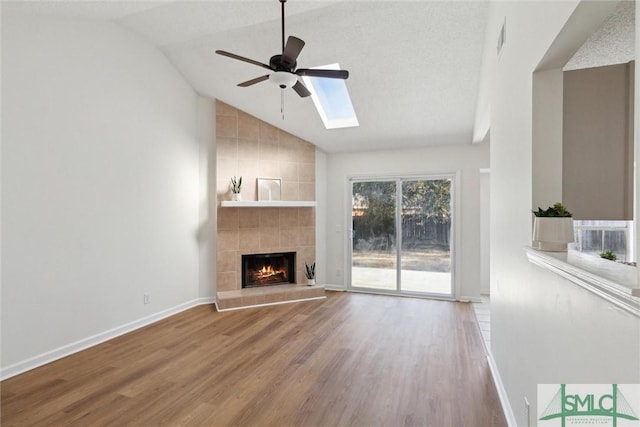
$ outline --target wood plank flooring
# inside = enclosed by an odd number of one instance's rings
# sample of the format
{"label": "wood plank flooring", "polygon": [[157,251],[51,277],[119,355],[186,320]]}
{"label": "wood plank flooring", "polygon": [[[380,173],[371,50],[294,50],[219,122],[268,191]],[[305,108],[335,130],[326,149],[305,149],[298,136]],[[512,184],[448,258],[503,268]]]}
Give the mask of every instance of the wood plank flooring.
{"label": "wood plank flooring", "polygon": [[470,304],[353,293],[327,292],[328,299],[220,313],[207,306],[200,306],[108,342],[5,381],[1,383],[1,426],[126,426],[428,426],[460,426],[483,427],[506,426]]}

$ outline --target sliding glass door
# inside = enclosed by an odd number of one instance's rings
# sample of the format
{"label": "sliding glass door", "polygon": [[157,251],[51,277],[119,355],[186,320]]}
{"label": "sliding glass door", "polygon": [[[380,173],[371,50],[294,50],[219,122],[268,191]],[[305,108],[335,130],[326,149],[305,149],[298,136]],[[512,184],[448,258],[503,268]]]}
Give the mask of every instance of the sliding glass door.
{"label": "sliding glass door", "polygon": [[452,195],[452,177],[423,178],[402,178],[352,181],[351,237],[351,257],[350,288],[388,293],[422,294],[453,297],[451,266]]}
{"label": "sliding glass door", "polygon": [[396,222],[397,186],[395,181],[357,181],[352,183],[353,192],[352,215],[352,253],[351,286],[356,287],[380,289],[393,291],[397,289],[397,244]]}

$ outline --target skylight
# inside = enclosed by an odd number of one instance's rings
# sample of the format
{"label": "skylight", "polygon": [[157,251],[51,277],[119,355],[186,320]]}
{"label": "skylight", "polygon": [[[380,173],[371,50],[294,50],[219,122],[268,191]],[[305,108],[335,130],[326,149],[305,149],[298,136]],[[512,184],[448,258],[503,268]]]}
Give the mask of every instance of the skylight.
{"label": "skylight", "polygon": [[[326,128],[331,129],[351,127],[357,127],[359,124],[344,80],[329,78],[317,78],[304,76],[303,81],[311,93],[312,100]],[[315,68],[322,69],[330,69],[339,70],[340,67],[338,63]]]}

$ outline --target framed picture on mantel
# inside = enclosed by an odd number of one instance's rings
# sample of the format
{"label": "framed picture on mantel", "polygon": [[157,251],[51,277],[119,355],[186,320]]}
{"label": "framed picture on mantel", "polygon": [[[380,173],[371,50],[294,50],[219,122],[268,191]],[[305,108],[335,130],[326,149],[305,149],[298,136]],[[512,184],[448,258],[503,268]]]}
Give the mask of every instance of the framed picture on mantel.
{"label": "framed picture on mantel", "polygon": [[281,201],[281,179],[263,178],[257,178],[258,201]]}

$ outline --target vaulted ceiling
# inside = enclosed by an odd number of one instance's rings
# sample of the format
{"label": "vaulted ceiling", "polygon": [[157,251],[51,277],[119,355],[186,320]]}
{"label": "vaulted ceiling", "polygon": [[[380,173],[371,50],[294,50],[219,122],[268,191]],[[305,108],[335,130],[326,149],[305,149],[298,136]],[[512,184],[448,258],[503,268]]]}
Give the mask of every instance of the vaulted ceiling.
{"label": "vaulted ceiling", "polygon": [[281,53],[279,0],[239,0],[167,1],[107,1],[2,2],[4,7],[82,19],[110,20],[136,33],[161,49],[199,94],[221,100],[313,143],[328,152],[364,150],[471,142],[483,51],[488,3],[483,1],[289,0],[286,4],[286,33],[302,39],[307,43],[298,60],[299,66],[307,68],[335,63],[351,72],[346,82],[360,125],[356,128],[325,130],[310,98],[300,99],[291,89],[285,92],[283,121],[280,89],[268,81],[246,88],[236,87],[237,83],[265,74],[262,68],[213,54],[219,48],[266,63],[273,54]]}

